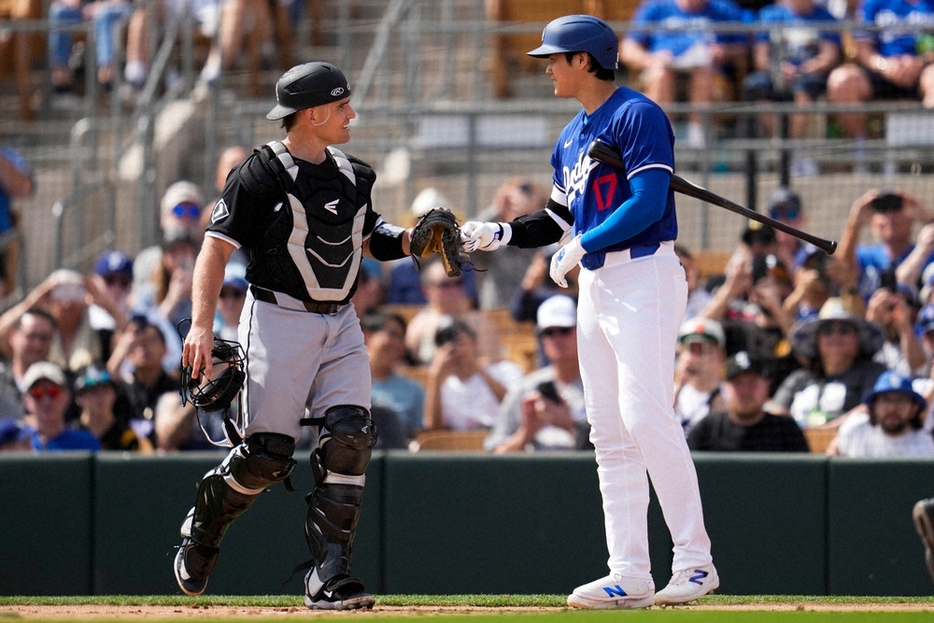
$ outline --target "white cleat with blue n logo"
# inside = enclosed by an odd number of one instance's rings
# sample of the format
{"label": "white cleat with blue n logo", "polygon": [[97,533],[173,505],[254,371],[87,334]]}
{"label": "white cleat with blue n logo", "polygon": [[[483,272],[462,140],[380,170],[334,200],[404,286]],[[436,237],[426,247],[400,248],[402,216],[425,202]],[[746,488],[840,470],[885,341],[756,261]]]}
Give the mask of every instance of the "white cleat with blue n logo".
{"label": "white cleat with blue n logo", "polygon": [[719,578],[715,568],[712,564],[703,567],[684,569],[674,573],[668,585],[656,594],[654,602],[657,605],[676,605],[695,600],[716,590],[719,586]]}
{"label": "white cleat with blue n logo", "polygon": [[567,602],[569,606],[590,609],[632,609],[652,606],[654,602],[654,586],[651,582],[625,577],[618,573],[613,573],[606,577],[576,588],[568,598]]}

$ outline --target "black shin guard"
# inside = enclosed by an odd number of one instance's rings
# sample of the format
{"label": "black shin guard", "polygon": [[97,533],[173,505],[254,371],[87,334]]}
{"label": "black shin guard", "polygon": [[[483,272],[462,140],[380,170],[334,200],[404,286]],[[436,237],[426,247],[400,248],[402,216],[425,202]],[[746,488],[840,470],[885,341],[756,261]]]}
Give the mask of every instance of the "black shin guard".
{"label": "black shin guard", "polygon": [[291,457],[294,450],[294,440],[289,436],[267,433],[255,434],[232,450],[224,462],[206,475],[200,484],[190,528],[190,538],[198,544],[211,548],[217,548],[230,524],[249,507],[267,487],[283,480],[290,474],[296,463]]}
{"label": "black shin guard", "polygon": [[331,409],[326,413],[319,446],[310,456],[316,484],[315,489],[306,497],[309,506],[305,524],[306,538],[316,565],[309,575],[308,589],[313,594],[333,578],[350,576],[352,544],[361,509],[363,496],[364,474],[376,441],[377,432],[367,410],[357,406],[342,406]]}

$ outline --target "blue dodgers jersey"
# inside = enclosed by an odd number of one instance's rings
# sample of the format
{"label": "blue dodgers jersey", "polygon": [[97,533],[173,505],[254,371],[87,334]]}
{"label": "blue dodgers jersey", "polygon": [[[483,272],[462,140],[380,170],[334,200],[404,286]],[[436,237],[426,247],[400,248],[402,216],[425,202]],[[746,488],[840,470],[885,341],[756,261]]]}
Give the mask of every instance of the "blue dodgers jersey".
{"label": "blue dodgers jersey", "polygon": [[[743,11],[730,0],[710,0],[699,12],[688,12],[683,10],[675,0],[648,0],[638,8],[632,22],[637,26],[628,36],[652,52],[667,50],[677,57],[697,43],[742,43],[746,36],[742,33],[715,33],[710,27],[711,23],[724,22],[742,22],[745,18]],[[661,24],[671,29],[651,28]]]}
{"label": "blue dodgers jersey", "polygon": [[[668,118],[659,106],[640,93],[621,86],[602,106],[589,116],[582,111],[564,128],[555,146],[551,160],[554,169],[553,180],[557,193],[561,193],[574,219],[574,233],[584,233],[602,223],[632,195],[628,179],[637,172],[652,168],[662,168],[670,173],[674,173],[674,134]],[[677,225],[674,194],[669,188],[666,208],[661,218],[639,233],[606,248],[587,253],[581,264],[590,269],[602,266],[606,252],[654,244],[677,238]],[[618,149],[625,165],[625,171],[591,160],[586,151],[596,138]],[[562,197],[552,197],[561,204]]]}
{"label": "blue dodgers jersey", "polygon": [[865,0],[860,10],[861,19],[867,24],[883,27],[881,31],[877,32],[862,31],[855,33],[858,39],[875,43],[877,51],[884,57],[902,54],[917,55],[917,39],[924,33],[917,28],[925,25],[934,27],[934,0],[920,0],[916,2],[905,0]]}
{"label": "blue dodgers jersey", "polygon": [[797,66],[819,54],[821,43],[826,41],[840,45],[840,33],[833,31],[819,31],[809,26],[809,23],[826,23],[839,21],[823,7],[815,5],[810,13],[805,15],[797,14],[784,4],[772,4],[762,8],[759,14],[759,22],[763,24],[780,24],[798,26],[794,28],[787,28],[777,31],[765,31],[756,33],[755,37],[757,41],[767,42],[774,36],[780,37],[784,59]]}

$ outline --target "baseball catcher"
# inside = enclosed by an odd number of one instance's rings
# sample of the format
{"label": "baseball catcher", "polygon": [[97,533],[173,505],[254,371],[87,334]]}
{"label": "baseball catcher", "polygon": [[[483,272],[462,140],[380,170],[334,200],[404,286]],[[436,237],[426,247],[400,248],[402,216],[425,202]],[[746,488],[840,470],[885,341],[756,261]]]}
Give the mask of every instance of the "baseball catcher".
{"label": "baseball catcher", "polygon": [[[239,325],[238,341],[245,348],[244,382],[222,372],[214,383],[184,384],[193,403],[220,407],[237,384],[244,383],[242,398],[243,438],[219,465],[202,477],[195,503],[179,530],[182,540],[173,567],[181,591],[192,596],[203,594],[219,556],[222,539],[229,525],[271,485],[286,481],[296,464],[293,453],[306,425],[318,440],[310,456],[315,485],[306,498],[305,535],[313,559],[304,578],[304,604],[311,609],[345,610],[371,608],[375,601],[361,579],[351,575],[352,547],[364,496],[365,474],[378,433],[371,417],[371,377],[364,337],[352,301],[364,255],[386,262],[409,256],[413,237],[420,241],[419,252],[424,254],[434,230],[423,220],[425,235],[386,222],[370,205],[376,174],[370,166],[334,146],[350,141],[350,122],[357,115],[350,104],[350,87],[343,73],[330,63],[310,62],[289,69],[276,84],[277,105],[265,117],[279,121],[286,137],[261,146],[231,171],[215,206],[195,266],[192,293],[192,324],[183,344],[182,367],[203,372],[209,380],[221,349],[211,330],[226,265],[235,249],[243,249],[250,259],[245,273],[249,286]],[[458,243],[456,229],[440,233],[442,250]],[[248,569],[248,564],[232,557],[228,562]]]}
{"label": "baseball catcher", "polygon": [[462,260],[459,247],[460,243],[460,230],[456,218],[450,210],[439,207],[430,210],[420,218],[413,229],[410,246],[411,250],[411,257],[419,268],[418,257],[426,258],[433,253],[438,253],[449,277],[458,277],[462,271]]}

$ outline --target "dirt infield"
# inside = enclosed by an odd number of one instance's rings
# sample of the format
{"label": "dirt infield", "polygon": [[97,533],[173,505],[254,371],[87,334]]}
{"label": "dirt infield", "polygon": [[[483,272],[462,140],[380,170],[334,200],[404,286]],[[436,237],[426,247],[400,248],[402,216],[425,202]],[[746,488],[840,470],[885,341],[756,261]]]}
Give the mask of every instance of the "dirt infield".
{"label": "dirt infield", "polygon": [[[0,621],[13,620],[55,620],[130,619],[143,618],[150,619],[211,618],[236,619],[244,617],[286,619],[314,616],[352,615],[370,617],[384,615],[394,616],[440,614],[495,614],[515,612],[530,613],[560,612],[568,609],[559,607],[498,607],[456,606],[376,606],[373,610],[342,613],[312,611],[300,606],[276,607],[238,607],[209,605],[175,606],[134,605],[130,606],[85,605],[0,605]],[[745,611],[779,612],[783,611],[828,612],[934,612],[934,601],[924,603],[900,603],[864,602],[852,604],[792,603],[702,604],[679,606],[677,610],[738,612]]]}

